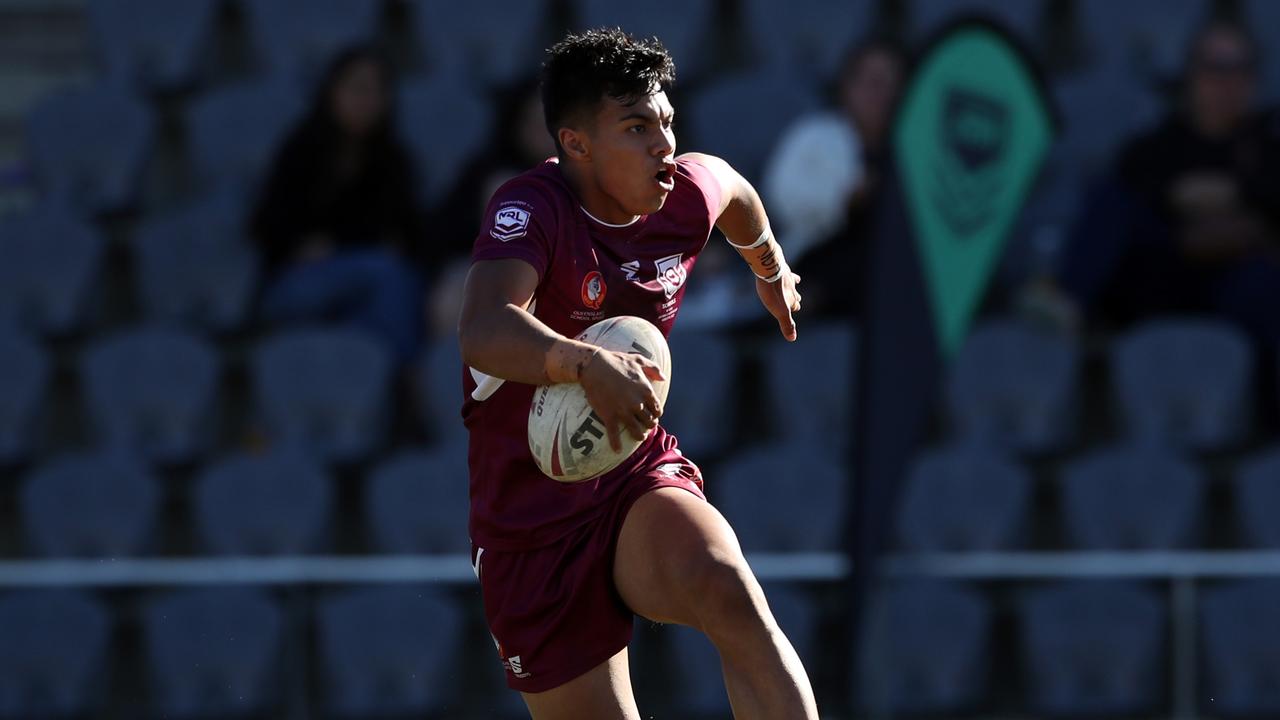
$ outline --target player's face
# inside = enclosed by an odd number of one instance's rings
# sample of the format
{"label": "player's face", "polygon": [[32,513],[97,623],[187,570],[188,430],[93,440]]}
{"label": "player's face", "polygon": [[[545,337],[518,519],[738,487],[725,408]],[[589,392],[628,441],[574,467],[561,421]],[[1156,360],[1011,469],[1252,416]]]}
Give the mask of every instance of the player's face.
{"label": "player's face", "polygon": [[333,113],[338,124],[346,133],[359,137],[368,134],[379,122],[386,110],[386,100],[381,69],[372,61],[362,60],[354,63],[342,72],[332,89],[330,100]]}
{"label": "player's face", "polygon": [[664,91],[659,91],[642,97],[631,106],[607,97],[598,112],[594,131],[590,133],[591,159],[597,185],[624,215],[631,216],[653,213],[661,209],[669,192],[674,188],[675,152],[675,137],[672,124],[675,113]]}

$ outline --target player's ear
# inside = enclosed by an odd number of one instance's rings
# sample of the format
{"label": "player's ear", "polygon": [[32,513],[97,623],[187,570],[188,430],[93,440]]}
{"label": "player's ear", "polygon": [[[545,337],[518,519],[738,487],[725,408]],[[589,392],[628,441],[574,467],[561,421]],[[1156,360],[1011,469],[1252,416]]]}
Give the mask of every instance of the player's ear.
{"label": "player's ear", "polygon": [[566,156],[576,160],[587,160],[590,156],[589,142],[584,131],[568,127],[561,127],[558,131],[558,138]]}

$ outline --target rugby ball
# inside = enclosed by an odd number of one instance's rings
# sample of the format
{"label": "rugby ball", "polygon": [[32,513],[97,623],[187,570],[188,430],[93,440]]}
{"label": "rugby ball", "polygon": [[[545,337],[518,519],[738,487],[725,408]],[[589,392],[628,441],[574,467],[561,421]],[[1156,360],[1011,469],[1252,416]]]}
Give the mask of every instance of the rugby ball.
{"label": "rugby ball", "polygon": [[[528,441],[533,458],[542,472],[556,481],[571,483],[592,479],[616,467],[629,457],[642,443],[625,430],[621,432],[621,450],[615,453],[609,444],[604,424],[588,404],[585,393],[577,382],[538,386],[534,394],[528,418]],[[665,405],[670,379],[671,368],[669,348],[662,333],[649,321],[633,316],[619,316],[605,319],[590,326],[575,339],[613,351],[638,353],[654,361],[661,368],[666,381],[652,382],[660,405]]]}

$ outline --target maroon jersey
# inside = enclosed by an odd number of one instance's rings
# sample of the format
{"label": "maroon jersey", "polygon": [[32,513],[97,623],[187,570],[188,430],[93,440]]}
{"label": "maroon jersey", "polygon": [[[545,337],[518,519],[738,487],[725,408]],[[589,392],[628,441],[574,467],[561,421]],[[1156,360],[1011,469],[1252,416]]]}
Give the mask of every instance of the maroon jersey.
{"label": "maroon jersey", "polygon": [[[554,158],[500,186],[486,209],[485,223],[474,245],[473,261],[515,258],[526,261],[538,272],[539,281],[530,312],[556,332],[571,338],[606,316],[633,315],[652,321],[666,336],[674,323],[688,274],[717,220],[722,190],[708,168],[688,156],[678,158],[673,188],[660,211],[623,226],[608,224],[591,217],[580,205]],[[510,552],[549,545],[595,517],[629,480],[638,473],[668,472],[689,475],[701,484],[697,468],[680,454],[675,438],[659,426],[637,450],[617,468],[597,478],[574,484],[561,483],[542,474],[532,458],[527,441],[527,418],[535,386],[499,380],[465,367],[463,420],[470,433],[469,451],[472,543],[487,549]]]}

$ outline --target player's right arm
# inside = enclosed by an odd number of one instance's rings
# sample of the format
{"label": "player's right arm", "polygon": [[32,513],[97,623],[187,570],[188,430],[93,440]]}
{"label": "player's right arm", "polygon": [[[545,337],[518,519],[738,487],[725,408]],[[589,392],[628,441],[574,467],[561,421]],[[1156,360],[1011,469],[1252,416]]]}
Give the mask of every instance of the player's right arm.
{"label": "player's right arm", "polygon": [[527,310],[539,283],[538,273],[530,263],[514,258],[475,261],[467,275],[458,332],[463,363],[481,372],[510,381],[536,385],[576,381],[582,385],[588,401],[608,430],[610,445],[617,451],[621,427],[640,440],[655,426],[662,412],[650,381],[663,379],[658,365],[638,354],[615,352],[565,337],[545,325]]}

